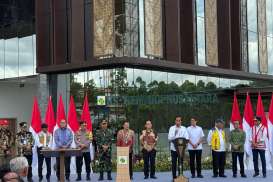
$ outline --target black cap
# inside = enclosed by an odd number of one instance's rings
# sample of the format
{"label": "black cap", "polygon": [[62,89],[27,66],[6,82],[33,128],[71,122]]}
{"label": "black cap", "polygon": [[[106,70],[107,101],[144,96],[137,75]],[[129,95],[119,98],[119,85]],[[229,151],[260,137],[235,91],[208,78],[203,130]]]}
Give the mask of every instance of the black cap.
{"label": "black cap", "polygon": [[48,128],[48,125],[45,123],[44,122],[41,126],[41,128]]}
{"label": "black cap", "polygon": [[19,125],[21,127],[26,127],[27,125],[27,123],[25,122],[20,122]]}
{"label": "black cap", "polygon": [[255,116],[253,120],[256,120],[261,121],[261,117],[259,116]]}
{"label": "black cap", "polygon": [[81,120],[80,122],[79,120],[79,125],[85,124],[87,123],[83,120]]}
{"label": "black cap", "polygon": [[220,123],[224,124],[224,120],[222,119],[216,119],[215,123]]}

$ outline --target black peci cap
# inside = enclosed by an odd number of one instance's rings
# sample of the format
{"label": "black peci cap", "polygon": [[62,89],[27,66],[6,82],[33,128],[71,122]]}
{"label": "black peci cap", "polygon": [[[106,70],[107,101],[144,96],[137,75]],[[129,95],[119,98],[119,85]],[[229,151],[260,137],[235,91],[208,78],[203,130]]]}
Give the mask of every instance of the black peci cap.
{"label": "black peci cap", "polygon": [[48,128],[48,125],[45,123],[44,122],[41,126],[41,128]]}
{"label": "black peci cap", "polygon": [[19,125],[21,127],[26,127],[27,125],[27,123],[25,122],[20,122]]}

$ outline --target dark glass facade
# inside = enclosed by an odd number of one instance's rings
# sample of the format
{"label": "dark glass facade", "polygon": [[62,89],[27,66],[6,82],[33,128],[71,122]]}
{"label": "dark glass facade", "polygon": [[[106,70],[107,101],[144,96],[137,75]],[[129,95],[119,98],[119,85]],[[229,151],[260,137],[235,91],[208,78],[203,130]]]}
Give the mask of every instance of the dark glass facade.
{"label": "dark glass facade", "polygon": [[34,0],[1,0],[0,5],[0,79],[27,76],[36,74],[36,47],[35,24]]}

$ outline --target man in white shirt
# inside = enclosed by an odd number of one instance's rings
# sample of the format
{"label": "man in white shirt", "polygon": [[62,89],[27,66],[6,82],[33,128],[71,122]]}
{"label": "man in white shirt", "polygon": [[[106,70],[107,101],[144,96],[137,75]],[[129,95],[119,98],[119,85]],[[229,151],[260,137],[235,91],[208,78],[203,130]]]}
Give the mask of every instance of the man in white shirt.
{"label": "man in white shirt", "polygon": [[[181,116],[177,116],[175,120],[175,125],[170,127],[168,135],[168,139],[170,143],[170,147],[172,160],[172,171],[173,179],[176,179],[177,176],[176,175],[178,159],[178,154],[175,148],[173,141],[177,138],[184,138],[188,140],[189,138],[187,130],[184,126],[181,126],[181,121],[182,123]],[[183,160],[182,163],[183,165]]]}
{"label": "man in white shirt", "polygon": [[253,177],[255,177],[259,176],[258,156],[259,154],[260,156],[262,165],[262,169],[263,177],[266,178],[266,160],[265,155],[266,145],[267,135],[267,131],[266,127],[262,124],[261,123],[261,117],[256,116],[253,120],[254,121],[254,125],[252,128],[252,138],[251,136],[250,141],[252,144],[252,149],[253,157],[254,169],[255,173],[254,173]]}
{"label": "man in white shirt", "polygon": [[221,119],[217,119],[215,123],[215,127],[210,130],[208,136],[207,140],[209,145],[210,145],[212,150],[213,168],[213,176],[214,178],[219,176],[220,177],[226,178],[226,175],[224,174],[224,170],[226,158],[226,142],[224,128],[224,121]]}
{"label": "man in white shirt", "polygon": [[42,173],[43,169],[43,164],[44,158],[46,163],[47,171],[46,178],[48,182],[50,181],[51,171],[51,158],[49,157],[44,157],[42,153],[41,152],[42,149],[45,149],[50,147],[52,143],[52,133],[51,135],[48,131],[48,125],[44,123],[41,126],[42,129],[43,130],[38,133],[37,147],[38,161],[38,169],[39,181],[42,181],[43,179],[43,175]]}
{"label": "man in white shirt", "polygon": [[195,178],[195,159],[196,161],[197,178],[203,178],[202,174],[201,173],[201,164],[202,150],[202,146],[204,134],[202,128],[198,126],[197,127],[197,122],[195,118],[191,118],[191,127],[190,125],[187,129],[189,137],[188,149],[190,158],[190,168],[191,170],[192,178]]}

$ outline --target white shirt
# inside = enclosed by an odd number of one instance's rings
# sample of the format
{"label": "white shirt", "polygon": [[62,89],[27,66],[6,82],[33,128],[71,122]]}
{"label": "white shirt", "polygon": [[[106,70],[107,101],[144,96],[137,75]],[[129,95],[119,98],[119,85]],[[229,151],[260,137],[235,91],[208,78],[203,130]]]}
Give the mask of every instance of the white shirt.
{"label": "white shirt", "polygon": [[172,126],[171,126],[169,130],[168,137],[169,142],[170,140],[170,150],[175,151],[176,151],[175,147],[172,141],[176,139],[177,138],[184,138],[188,140],[189,138],[187,130],[184,126],[177,127],[176,125]]}
{"label": "white shirt", "polygon": [[[226,147],[225,142],[222,135],[222,129],[218,129],[216,126],[215,128],[218,133],[220,140],[220,149],[218,150],[214,150],[217,152],[222,152],[226,151]],[[214,131],[210,130],[208,136],[207,141],[209,145],[211,145],[212,133]]]}
{"label": "white shirt", "polygon": [[[193,144],[197,144],[200,140],[201,139],[205,136],[204,135],[202,128],[198,126],[189,126],[187,129],[189,137],[189,141]],[[198,148],[193,148],[193,147],[189,142],[188,144],[188,150],[202,150],[202,143],[201,143],[196,147]]]}
{"label": "white shirt", "polygon": [[52,134],[51,134],[48,132],[46,133],[42,131],[40,132],[39,132],[36,139],[37,145],[39,147],[50,147],[52,144]]}

